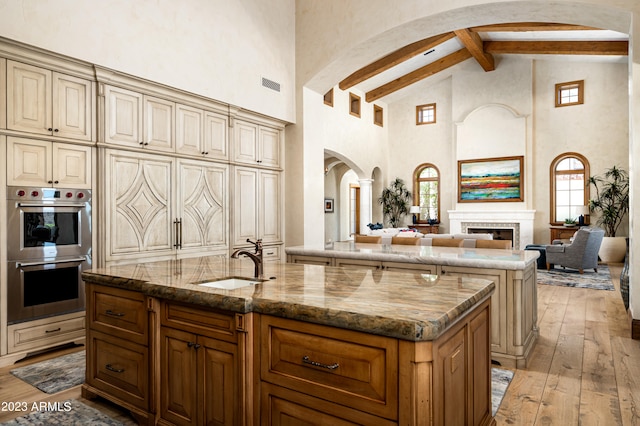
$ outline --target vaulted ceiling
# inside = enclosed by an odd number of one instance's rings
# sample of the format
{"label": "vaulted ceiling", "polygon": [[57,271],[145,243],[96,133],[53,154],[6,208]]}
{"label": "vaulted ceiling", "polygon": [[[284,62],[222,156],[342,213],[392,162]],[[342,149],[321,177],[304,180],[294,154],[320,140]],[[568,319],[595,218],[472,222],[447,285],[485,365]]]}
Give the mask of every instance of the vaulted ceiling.
{"label": "vaulted ceiling", "polygon": [[464,61],[473,60],[478,63],[480,71],[490,72],[500,66],[498,58],[503,55],[525,55],[532,58],[555,56],[553,58],[626,62],[628,53],[628,35],[612,31],[576,25],[546,23],[527,22],[519,23],[488,25],[461,29],[420,40],[399,49],[354,72],[339,82],[339,89],[346,90],[353,87],[365,93],[367,102],[372,102],[389,96],[413,84],[440,73]]}

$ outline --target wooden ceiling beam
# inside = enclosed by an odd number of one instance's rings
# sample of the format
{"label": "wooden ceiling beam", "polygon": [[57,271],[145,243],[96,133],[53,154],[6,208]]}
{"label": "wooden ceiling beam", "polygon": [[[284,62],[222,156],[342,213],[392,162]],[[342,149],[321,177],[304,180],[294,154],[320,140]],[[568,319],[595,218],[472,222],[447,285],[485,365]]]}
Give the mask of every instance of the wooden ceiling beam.
{"label": "wooden ceiling beam", "polygon": [[474,32],[515,32],[538,31],[562,31],[585,30],[600,30],[599,28],[577,25],[554,23],[526,22],[519,23],[515,23],[495,24],[472,27],[469,29]]}
{"label": "wooden ceiling beam", "polygon": [[345,90],[357,84],[389,69],[444,42],[455,37],[455,33],[451,32],[431,37],[415,42],[395,51],[388,55],[356,71],[344,79],[339,84],[339,89]]}
{"label": "wooden ceiling beam", "polygon": [[495,70],[495,64],[493,56],[484,52],[483,41],[478,34],[467,29],[461,29],[454,32],[460,41],[467,49],[486,72]]}
{"label": "wooden ceiling beam", "polygon": [[372,102],[380,98],[410,85],[464,61],[472,57],[471,54],[465,47],[434,62],[422,67],[366,93],[366,102]]}
{"label": "wooden ceiling beam", "polygon": [[483,43],[485,52],[493,54],[549,54],[572,55],[619,55],[624,56],[628,55],[628,41],[486,41]]}

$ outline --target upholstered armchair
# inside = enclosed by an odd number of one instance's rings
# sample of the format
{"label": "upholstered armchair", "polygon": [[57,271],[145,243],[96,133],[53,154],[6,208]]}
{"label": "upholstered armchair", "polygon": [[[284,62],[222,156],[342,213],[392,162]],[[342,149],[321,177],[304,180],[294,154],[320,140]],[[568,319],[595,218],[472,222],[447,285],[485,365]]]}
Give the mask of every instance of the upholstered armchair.
{"label": "upholstered armchair", "polygon": [[555,265],[577,269],[582,274],[585,269],[594,269],[597,273],[598,259],[598,252],[604,236],[604,230],[592,228],[581,228],[576,233],[571,244],[554,244],[546,246],[546,260],[547,270],[551,269]]}

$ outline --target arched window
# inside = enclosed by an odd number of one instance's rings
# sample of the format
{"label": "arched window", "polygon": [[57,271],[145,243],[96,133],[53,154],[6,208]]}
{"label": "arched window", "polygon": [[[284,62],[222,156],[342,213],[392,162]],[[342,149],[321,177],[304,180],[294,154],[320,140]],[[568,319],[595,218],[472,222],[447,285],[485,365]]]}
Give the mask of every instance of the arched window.
{"label": "arched window", "polygon": [[551,186],[550,195],[550,222],[554,225],[560,225],[567,219],[577,220],[580,215],[584,213],[584,207],[588,205],[589,195],[589,164],[587,159],[583,156],[577,153],[564,153],[555,158],[552,163],[550,169],[550,182]]}
{"label": "arched window", "polygon": [[418,218],[418,223],[428,223],[429,220],[435,220],[435,223],[439,223],[440,211],[440,187],[439,183],[440,177],[439,170],[433,164],[425,163],[417,167],[414,173],[414,204],[420,207],[420,211]]}

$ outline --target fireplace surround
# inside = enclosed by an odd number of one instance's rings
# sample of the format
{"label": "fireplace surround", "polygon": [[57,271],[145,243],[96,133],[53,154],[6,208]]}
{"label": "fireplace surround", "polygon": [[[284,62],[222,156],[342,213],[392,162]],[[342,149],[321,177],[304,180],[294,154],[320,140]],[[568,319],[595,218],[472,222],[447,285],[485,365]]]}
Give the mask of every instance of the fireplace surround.
{"label": "fireplace surround", "polygon": [[497,232],[510,230],[513,235],[512,241],[514,249],[522,249],[529,244],[533,244],[533,234],[535,210],[501,210],[497,211],[477,210],[449,210],[450,233],[467,233],[469,229],[480,230],[484,230],[484,232]]}

